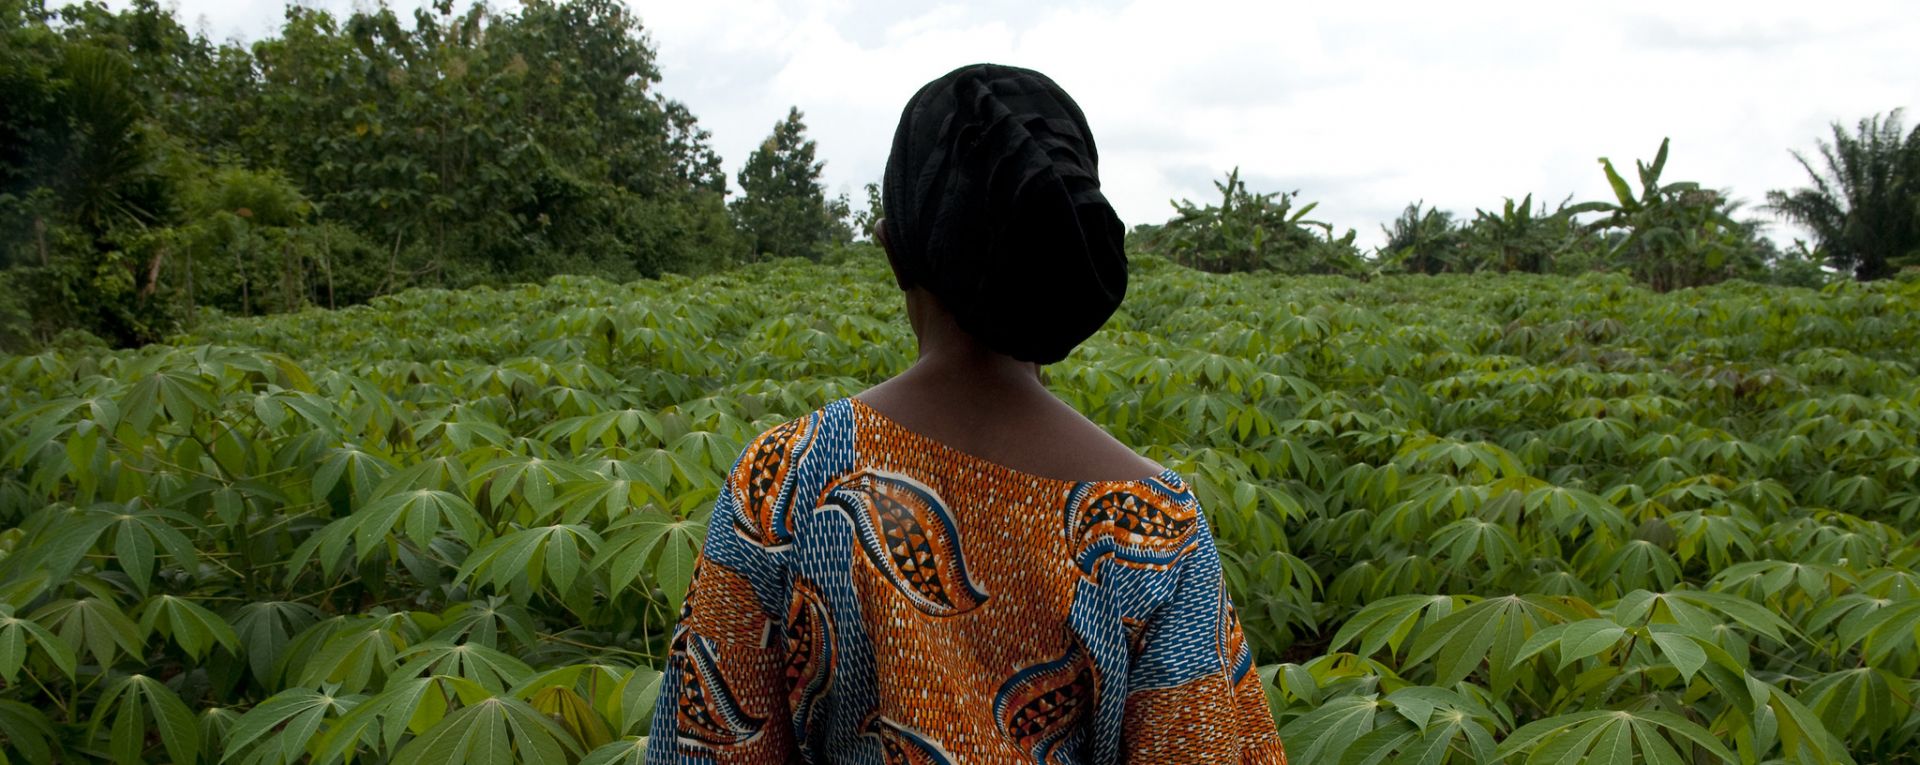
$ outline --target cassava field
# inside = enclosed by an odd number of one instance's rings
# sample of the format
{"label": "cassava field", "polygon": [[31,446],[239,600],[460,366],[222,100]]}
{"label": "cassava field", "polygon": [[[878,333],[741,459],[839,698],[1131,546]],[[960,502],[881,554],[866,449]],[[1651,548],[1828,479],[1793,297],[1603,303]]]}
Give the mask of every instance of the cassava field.
{"label": "cassava field", "polygon": [[[1307,277],[1207,275],[1142,257],[1124,312],[1048,377],[1063,398],[1197,484],[1294,763],[1920,763],[1920,379],[1920,282],[1844,283],[1819,292],[1738,283],[1657,294],[1618,276]],[[855,253],[834,266],[789,260],[703,278],[613,283],[565,277],[521,288],[407,292],[360,307],[213,324],[173,344],[132,351],[73,350],[0,361],[0,762],[639,763],[665,645],[722,475],[751,434],[904,369],[912,350],[899,300],[876,256]]]}

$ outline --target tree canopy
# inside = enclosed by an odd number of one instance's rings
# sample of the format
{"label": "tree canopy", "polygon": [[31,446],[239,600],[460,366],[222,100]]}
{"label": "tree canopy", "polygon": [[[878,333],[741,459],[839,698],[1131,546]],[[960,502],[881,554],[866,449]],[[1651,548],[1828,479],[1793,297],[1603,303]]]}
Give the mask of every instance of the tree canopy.
{"label": "tree canopy", "polygon": [[819,260],[827,243],[848,240],[851,233],[841,219],[847,216],[846,199],[828,200],[820,179],[825,163],[816,159],[816,142],[807,137],[802,112],[794,106],[783,120],[776,123],[770,135],[748,157],[737,178],[742,194],[731,206],[743,237],[754,255],[780,257],[799,256]]}
{"label": "tree canopy", "polygon": [[193,305],[242,314],[350,303],[410,286],[494,284],[571,273],[626,278],[723,267],[736,252],[720,159],[691,111],[660,92],[654,50],[638,19],[618,0],[533,0],[502,14],[477,3],[461,12],[445,1],[405,17],[383,4],[341,15],[290,5],[279,33],[249,44],[217,44],[189,32],[152,0],[137,0],[118,13],[93,2],[48,11],[43,0],[0,0],[0,262],[15,302],[0,305],[0,335],[46,338],[62,327],[81,327],[121,344],[163,337]]}
{"label": "tree canopy", "polygon": [[1777,190],[1767,193],[1768,207],[1785,218],[1811,229],[1819,250],[1832,265],[1852,272],[1861,280],[1885,278],[1902,265],[1920,265],[1920,126],[1903,135],[1901,110],[1896,109],[1883,119],[1879,114],[1860,120],[1851,134],[1838,121],[1831,124],[1831,140],[1817,141],[1817,163],[1798,151],[1793,154],[1809,177],[1811,185],[1791,190]]}

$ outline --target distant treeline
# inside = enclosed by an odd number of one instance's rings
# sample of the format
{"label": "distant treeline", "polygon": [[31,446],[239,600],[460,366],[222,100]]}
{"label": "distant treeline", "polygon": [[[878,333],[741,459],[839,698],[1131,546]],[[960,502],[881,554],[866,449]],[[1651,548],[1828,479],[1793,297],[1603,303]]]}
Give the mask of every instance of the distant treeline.
{"label": "distant treeline", "polygon": [[82,329],[117,345],[151,341],[176,330],[198,308],[239,315],[354,303],[405,287],[496,284],[570,272],[622,279],[716,268],[762,254],[817,255],[823,242],[847,238],[845,202],[825,200],[813,147],[795,109],[747,164],[730,210],[721,162],[689,109],[660,93],[655,53],[635,16],[618,0],[532,0],[511,14],[496,14],[479,5],[458,13],[444,0],[405,19],[383,5],[343,17],[291,5],[279,34],[247,45],[214,42],[186,30],[172,13],[147,0],[116,13],[94,2],[48,11],[43,0],[0,0],[0,294],[0,349],[40,346],[66,329]]}
{"label": "distant treeline", "polygon": [[[94,1],[49,11],[44,0],[0,0],[0,351],[97,341],[126,346],[161,339],[200,318],[346,305],[410,287],[497,285],[571,272],[621,280],[673,272],[702,272],[768,256],[814,257],[868,229],[879,213],[877,188],[868,184],[864,211],[826,195],[799,108],[792,109],[742,165],[732,193],[707,133],[686,106],[662,94],[654,50],[639,21],[619,0],[529,0],[511,14],[441,0],[405,19],[382,3],[341,17],[291,4],[278,34],[248,44],[218,43],[191,32],[152,0],[116,12]],[[1255,193],[1230,174],[1217,204],[1177,203],[1173,220],[1136,228],[1129,243],[1199,269],[1345,273],[1620,270],[1663,290],[1734,278],[1813,286],[1840,273],[1879,279],[1920,258],[1920,131],[1903,135],[1898,113],[1835,132],[1807,165],[1810,187],[1769,193],[1765,210],[1813,230],[1813,241],[1778,249],[1723,191],[1661,180],[1667,146],[1630,182],[1605,163],[1616,199],[1546,208],[1527,196],[1466,220],[1416,203],[1386,229],[1388,244],[1366,254],[1288,193]]]}
{"label": "distant treeline", "polygon": [[1651,162],[1636,161],[1632,183],[1605,157],[1599,161],[1614,198],[1575,204],[1570,197],[1551,209],[1527,195],[1493,210],[1477,209],[1471,220],[1415,202],[1382,231],[1387,242],[1371,254],[1354,247],[1355,231],[1335,237],[1333,225],[1308,218],[1316,205],[1299,203],[1298,192],[1253,193],[1234,170],[1218,187],[1218,204],[1175,202],[1176,216],[1165,223],[1138,226],[1132,231],[1136,245],[1196,268],[1213,271],[1275,270],[1324,274],[1449,273],[1488,271],[1571,274],[1589,271],[1623,271],[1661,292],[1737,278],[1784,285],[1817,286],[1835,278],[1880,279],[1920,265],[1920,128],[1904,134],[1898,109],[1888,116],[1862,119],[1852,131],[1833,123],[1831,141],[1820,141],[1816,158],[1794,153],[1809,176],[1808,188],[1768,191],[1762,211],[1806,228],[1813,236],[1782,249],[1763,234],[1767,220],[1737,217],[1743,205],[1728,194],[1693,182],[1663,181],[1670,146],[1663,140]]}

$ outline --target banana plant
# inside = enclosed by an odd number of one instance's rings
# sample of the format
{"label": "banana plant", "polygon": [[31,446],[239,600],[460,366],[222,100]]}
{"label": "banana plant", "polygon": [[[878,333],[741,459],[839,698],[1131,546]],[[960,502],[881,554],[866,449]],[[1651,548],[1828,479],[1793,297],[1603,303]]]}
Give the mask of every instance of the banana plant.
{"label": "banana plant", "polygon": [[1624,232],[1612,249],[1612,259],[1626,264],[1636,275],[1659,291],[1717,281],[1728,273],[1729,259],[1744,251],[1742,245],[1749,232],[1730,216],[1736,207],[1719,191],[1708,190],[1693,182],[1661,182],[1669,154],[1669,140],[1664,138],[1652,162],[1634,161],[1641,190],[1636,193],[1607,157],[1598,160],[1616,199],[1611,202],[1589,202],[1567,208],[1569,213],[1600,213],[1604,216],[1588,224],[1591,230]]}

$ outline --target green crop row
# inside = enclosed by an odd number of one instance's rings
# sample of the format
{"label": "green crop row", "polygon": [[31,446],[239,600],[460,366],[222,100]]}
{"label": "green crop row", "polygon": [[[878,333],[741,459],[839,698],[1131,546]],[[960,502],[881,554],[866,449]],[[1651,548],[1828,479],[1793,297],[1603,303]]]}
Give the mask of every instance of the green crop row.
{"label": "green crop row", "polygon": [[[1920,282],[1843,283],[1819,292],[1735,283],[1657,295],[1620,276],[1287,277],[1269,274],[1210,275],[1140,257],[1127,303],[1106,329],[1046,376],[1060,397],[1193,482],[1210,517],[1274,713],[1295,763],[1675,762],[1916,762],[1920,660]],[[711,276],[618,284],[566,276],[522,288],[407,292],[354,308],[221,323],[169,345],[0,359],[0,762],[640,763],[662,656],[723,473],[755,432],[900,372],[914,357],[898,294],[875,256],[831,265],[778,262]]]}

